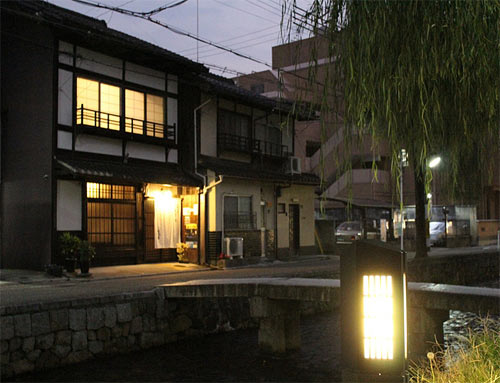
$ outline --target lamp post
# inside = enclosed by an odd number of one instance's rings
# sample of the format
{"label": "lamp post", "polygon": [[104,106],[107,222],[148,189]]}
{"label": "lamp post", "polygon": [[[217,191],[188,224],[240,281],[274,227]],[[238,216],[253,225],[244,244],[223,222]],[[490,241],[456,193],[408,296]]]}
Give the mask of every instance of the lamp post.
{"label": "lamp post", "polygon": [[404,382],[406,378],[407,359],[406,294],[406,257],[404,252],[397,251],[380,242],[376,243],[358,239],[351,244],[342,245],[341,266],[341,326],[342,378],[344,382]]}
{"label": "lamp post", "polygon": [[404,205],[403,200],[404,171],[404,167],[408,167],[408,158],[407,153],[405,149],[401,149],[399,157],[400,159],[400,194],[401,217],[401,222],[400,245],[400,250],[402,254],[404,251],[404,213],[403,209]]}
{"label": "lamp post", "polygon": [[447,217],[449,213],[449,209],[445,206],[444,207],[443,205],[442,210],[444,217],[445,226],[444,230],[445,236],[445,247],[447,247],[447,225]]}

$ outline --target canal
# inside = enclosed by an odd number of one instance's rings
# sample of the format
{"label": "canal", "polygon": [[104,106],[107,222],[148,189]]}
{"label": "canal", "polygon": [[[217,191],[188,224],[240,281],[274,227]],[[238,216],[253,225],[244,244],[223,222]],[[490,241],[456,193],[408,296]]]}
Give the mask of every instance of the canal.
{"label": "canal", "polygon": [[331,382],[340,381],[339,360],[340,353],[339,316],[334,312],[303,318],[301,327],[302,345],[300,350],[278,357],[263,354],[258,350],[257,337],[257,329],[249,329],[211,335],[204,338],[185,340],[160,347],[134,353],[97,359],[76,365],[60,367],[56,369],[19,376],[14,381],[59,382],[87,382],[91,381],[108,382],[162,382],[166,381],[187,382]]}
{"label": "canal", "polygon": [[[257,343],[257,329],[249,329],[211,335],[204,338],[185,340],[144,351],[110,357],[105,357],[76,365],[66,366],[51,370],[29,374],[17,377],[14,381],[59,382],[119,382],[123,381],[136,382],[162,382],[166,381],[185,382],[340,382],[340,349],[339,316],[337,312],[303,317],[301,329],[302,345],[300,350],[278,357],[267,355],[260,352]],[[483,324],[474,314],[451,311],[450,320],[444,323],[446,347],[457,348],[461,337],[466,335],[469,328],[479,332]],[[490,324],[498,331],[500,327],[499,316],[490,317]]]}

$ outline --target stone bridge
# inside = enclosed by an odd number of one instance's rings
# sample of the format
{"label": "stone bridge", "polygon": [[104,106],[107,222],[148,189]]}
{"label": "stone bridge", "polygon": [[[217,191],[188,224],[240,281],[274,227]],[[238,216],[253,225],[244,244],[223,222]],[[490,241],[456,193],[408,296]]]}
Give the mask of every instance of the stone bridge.
{"label": "stone bridge", "polygon": [[[340,307],[340,280],[292,278],[249,278],[247,279],[210,280],[196,280],[182,283],[162,285],[158,288],[163,289],[166,298],[205,298],[244,297],[249,299],[251,316],[259,320],[259,344],[262,349],[277,353],[300,347],[300,301],[327,302],[334,308]],[[449,310],[457,310],[476,313],[483,316],[500,314],[500,289],[425,283],[408,282],[408,340],[409,358],[414,360],[424,355],[436,340],[440,343],[444,343],[443,322],[449,319]]]}

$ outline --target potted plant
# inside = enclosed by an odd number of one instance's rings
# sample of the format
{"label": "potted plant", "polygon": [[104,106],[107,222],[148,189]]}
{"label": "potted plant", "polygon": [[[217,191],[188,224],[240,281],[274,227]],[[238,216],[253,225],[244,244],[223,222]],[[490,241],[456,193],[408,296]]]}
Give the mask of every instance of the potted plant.
{"label": "potted plant", "polygon": [[186,243],[179,242],[181,243],[177,243],[177,256],[179,260],[179,262],[188,262],[188,256],[187,252],[188,246]]}
{"label": "potted plant", "polygon": [[91,261],[95,256],[96,252],[95,253],[95,248],[87,241],[85,240],[80,242],[79,252],[80,260],[80,270],[82,275],[88,275]]}
{"label": "potted plant", "polygon": [[75,270],[77,259],[77,254],[80,244],[80,240],[77,236],[73,235],[68,232],[65,232],[60,236],[59,241],[60,250],[62,255],[64,259],[65,268],[67,272],[74,272]]}

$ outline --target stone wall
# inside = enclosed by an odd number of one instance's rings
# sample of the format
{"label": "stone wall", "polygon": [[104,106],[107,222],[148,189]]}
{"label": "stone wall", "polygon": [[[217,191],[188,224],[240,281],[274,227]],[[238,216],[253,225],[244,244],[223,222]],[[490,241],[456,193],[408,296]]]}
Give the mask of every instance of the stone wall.
{"label": "stone wall", "polygon": [[[243,249],[245,257],[256,256],[261,256],[261,230],[235,230],[231,229],[225,231],[225,237],[243,237]],[[275,257],[275,238],[273,230],[266,230],[266,257]]]}
{"label": "stone wall", "polygon": [[444,256],[433,256],[422,259],[413,259],[408,262],[408,281],[440,283],[456,285],[481,285],[487,282],[498,281],[500,274],[500,253],[493,251],[481,251],[480,253],[460,254],[452,254]]}
{"label": "stone wall", "polygon": [[1,307],[0,312],[0,356],[2,377],[9,377],[31,371],[52,368],[62,365],[76,363],[100,356],[126,352],[158,346],[180,339],[257,325],[255,321],[250,319],[248,299],[235,298],[205,299],[165,299],[162,289],[149,292],[88,299],[13,307]]}

